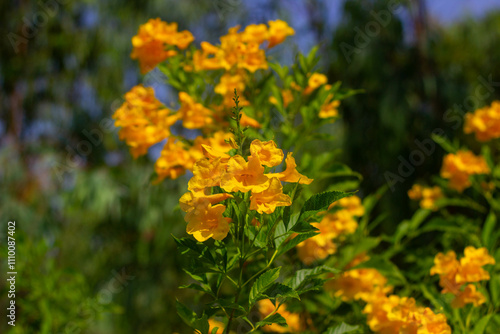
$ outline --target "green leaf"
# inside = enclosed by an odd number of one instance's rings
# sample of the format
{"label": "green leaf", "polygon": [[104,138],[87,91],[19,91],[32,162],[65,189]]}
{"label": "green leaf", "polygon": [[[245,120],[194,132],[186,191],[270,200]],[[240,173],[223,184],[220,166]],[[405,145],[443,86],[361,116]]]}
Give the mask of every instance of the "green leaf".
{"label": "green leaf", "polygon": [[282,244],[278,250],[278,252],[277,256],[279,256],[285,253],[291,249],[295,247],[300,243],[318,234],[318,232],[314,231],[312,232],[308,232],[300,234],[296,236]]}
{"label": "green leaf", "polygon": [[310,279],[315,276],[326,273],[339,273],[340,271],[334,268],[326,266],[319,266],[312,269],[304,269],[296,271],[295,275],[286,280],[285,284],[296,290],[302,285],[306,283]]}
{"label": "green leaf", "polygon": [[494,244],[496,240],[493,239],[493,232],[494,232],[497,219],[496,216],[493,211],[490,211],[489,215],[487,217],[483,227],[482,236],[482,240],[484,245],[487,249],[491,251]]}
{"label": "green leaf", "polygon": [[451,153],[456,153],[456,152],[458,149],[458,147],[454,147],[454,145],[447,140],[446,137],[437,135],[436,134],[432,134],[431,136],[432,140],[442,147],[446,152]]}
{"label": "green leaf", "polygon": [[347,333],[358,332],[358,328],[359,330],[360,326],[352,326],[343,322],[342,323],[333,327],[331,327],[323,334],[343,334]]}
{"label": "green leaf", "polygon": [[476,324],[473,330],[473,334],[483,334],[490,319],[493,315],[494,314],[488,314],[480,319]]}
{"label": "green leaf", "polygon": [[173,236],[174,239],[178,246],[182,248],[183,247],[188,249],[182,252],[184,254],[190,250],[198,254],[198,257],[202,258],[210,262],[210,264],[215,265],[216,263],[214,258],[208,246],[202,243],[196,241],[190,238],[185,237],[180,239]]}
{"label": "green leaf", "polygon": [[181,289],[191,289],[200,291],[213,295],[213,293],[208,285],[203,284],[203,285],[193,283],[188,285],[182,285],[178,287]]}
{"label": "green leaf", "polygon": [[288,326],[285,319],[278,313],[276,313],[256,323],[256,328],[257,328],[268,325],[275,324],[275,323],[285,327],[289,327]]}
{"label": "green leaf", "polygon": [[197,317],[196,313],[183,304],[176,300],[176,308],[178,314],[184,322],[192,328],[198,330],[202,334],[209,334],[209,327],[208,318],[205,314],[200,318]]}
{"label": "green leaf", "polygon": [[221,308],[234,310],[235,314],[234,315],[238,317],[247,313],[246,309],[241,305],[234,302],[234,298],[230,298],[232,299],[218,299],[208,304],[207,305],[213,308],[217,308],[219,309]]}
{"label": "green leaf", "polygon": [[287,299],[285,298],[294,298],[300,300],[300,298],[296,291],[294,290],[290,287],[286,285],[277,282],[273,284],[266,290],[265,294],[268,298],[272,299],[279,298]]}
{"label": "green leaf", "polygon": [[251,307],[257,300],[265,291],[279,276],[280,271],[281,267],[277,267],[279,268],[274,268],[267,271],[260,275],[254,283],[250,291],[249,300],[249,306]]}
{"label": "green leaf", "polygon": [[299,220],[301,219],[304,220],[311,216],[312,216],[323,210],[327,209],[329,205],[342,198],[350,196],[354,194],[354,192],[348,193],[337,191],[329,191],[325,192],[311,196],[305,203],[300,213]]}
{"label": "green leaf", "polygon": [[275,231],[274,237],[275,247],[278,248],[282,245],[282,243],[286,241],[290,234],[287,233],[286,228],[283,222],[281,220],[277,225]]}
{"label": "green leaf", "polygon": [[489,283],[490,287],[490,292],[492,301],[494,306],[497,307],[500,305],[500,277],[497,275],[493,275],[491,278]]}

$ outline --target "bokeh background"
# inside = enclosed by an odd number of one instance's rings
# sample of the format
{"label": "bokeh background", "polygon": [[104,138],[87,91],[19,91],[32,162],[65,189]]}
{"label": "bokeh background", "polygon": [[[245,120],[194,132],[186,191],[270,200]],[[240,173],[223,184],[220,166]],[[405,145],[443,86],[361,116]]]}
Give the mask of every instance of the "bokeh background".
{"label": "bokeh background", "polygon": [[[151,186],[152,165],[159,148],[154,146],[146,157],[134,161],[112,125],[111,114],[122,102],[122,95],[139,82],[153,86],[160,100],[167,104],[175,103],[175,93],[161,83],[161,76],[156,70],[142,78],[136,63],[130,59],[131,38],[149,18],[159,17],[193,33],[198,44],[204,40],[216,43],[229,27],[278,19],[286,20],[297,33],[270,55],[291,64],[299,51],[306,53],[319,43],[320,71],[327,74],[331,83],[340,79],[345,87],[365,91],[344,101],[340,110],[343,117],[336,140],[343,148],[341,160],[363,176],[360,196],[372,193],[387,183],[386,172],[396,173],[401,160],[417,148],[415,141],[429,139],[433,129],[442,128],[447,136],[458,135],[462,113],[487,104],[500,97],[500,2],[495,0],[423,0],[401,1],[401,6],[385,22],[379,31],[366,35],[367,23],[377,22],[374,14],[388,9],[389,0],[341,1],[244,0],[78,1],[66,0],[0,1],[0,234],[2,273],[6,272],[6,222],[17,221],[17,326],[13,329],[1,320],[0,332],[23,333],[188,333],[175,311],[175,296],[182,298],[187,292],[176,288],[187,277],[180,271],[171,234],[183,236],[185,226],[177,206],[179,193],[186,187],[186,177]],[[438,173],[443,153],[438,148],[402,182],[398,182],[381,200],[378,211],[386,213],[378,232],[390,234],[400,221],[411,216],[412,207],[405,193],[415,181]],[[488,97],[470,100],[484,80],[493,82]],[[7,304],[5,280],[0,280],[0,309],[5,310]]]}

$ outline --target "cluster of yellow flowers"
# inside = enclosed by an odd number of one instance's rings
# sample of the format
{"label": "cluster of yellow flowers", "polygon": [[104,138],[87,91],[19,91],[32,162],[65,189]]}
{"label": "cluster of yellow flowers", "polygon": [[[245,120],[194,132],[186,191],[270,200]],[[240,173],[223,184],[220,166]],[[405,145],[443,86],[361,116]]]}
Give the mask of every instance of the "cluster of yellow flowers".
{"label": "cluster of yellow flowers", "polygon": [[[280,325],[276,324],[268,325],[263,327],[262,330],[266,332],[281,333],[299,333],[303,331],[305,326],[303,320],[302,322],[300,314],[289,312],[287,308],[286,304],[282,304],[277,312],[286,320],[288,327],[284,327]],[[263,318],[267,316],[276,311],[276,307],[270,299],[264,299],[257,302],[257,307],[259,312]]]}
{"label": "cluster of yellow flowers", "polygon": [[178,28],[177,23],[168,23],[157,19],[151,19],[146,23],[140,26],[138,34],[132,38],[133,50],[131,54],[131,59],[138,59],[142,73],[146,73],[150,71],[159,63],[170,57],[175,56],[178,52],[175,48],[182,50],[186,49],[194,39],[193,35],[188,31],[177,32]]}
{"label": "cluster of yellow flowers", "polygon": [[[141,85],[133,87],[125,96],[125,102],[113,115],[116,127],[121,127],[119,135],[130,146],[131,154],[136,158],[147,153],[149,147],[164,140],[168,139],[154,167],[160,181],[166,177],[176,178],[193,168],[195,162],[203,156],[202,143],[224,153],[230,150],[230,146],[225,143],[232,135],[223,131],[229,127],[229,117],[228,108],[233,105],[232,97],[236,88],[240,93],[245,90],[248,73],[268,68],[264,50],[259,47],[264,41],[268,41],[268,48],[276,45],[295,32],[284,21],[269,21],[269,27],[263,24],[248,26],[243,32],[237,33],[239,27],[231,28],[228,35],[221,37],[221,47],[214,46],[207,42],[201,42],[202,50],[195,51],[192,59],[185,59],[188,63],[192,60],[195,70],[220,69],[225,70],[214,90],[218,94],[223,96],[223,104],[211,104],[208,108],[184,91],[179,92],[180,109],[175,112],[167,108],[155,98],[153,89]],[[191,33],[187,31],[178,32],[177,24],[164,22],[159,19],[152,19],[140,26],[138,34],[132,38],[133,49],[131,57],[139,60],[141,71],[145,74],[159,63],[185,49],[194,39]],[[203,134],[192,141],[171,135],[170,129],[177,121],[181,121],[184,128],[200,130]],[[240,126],[245,127],[261,128],[261,124],[241,111]],[[248,101],[241,97],[241,105],[249,105]]]}
{"label": "cluster of yellow flowers", "polygon": [[[325,284],[325,289],[333,291],[335,296],[340,298],[344,301],[361,300],[367,303],[364,308],[363,313],[367,314],[367,322],[371,330],[378,333],[391,334],[405,333],[424,334],[450,334],[451,330],[447,323],[447,318],[442,314],[435,314],[431,309],[418,306],[413,298],[404,297],[400,297],[396,295],[387,295],[393,290],[392,286],[387,285],[387,279],[377,270],[372,268],[349,269],[337,277]],[[369,259],[364,252],[349,264],[346,269],[353,267]]]}
{"label": "cluster of yellow flowers", "polygon": [[439,285],[443,288],[442,293],[451,293],[455,295],[451,305],[456,308],[462,307],[466,304],[471,303],[475,306],[483,304],[486,300],[483,294],[477,290],[475,285],[471,284],[467,284],[462,290],[462,287],[467,283],[472,283],[490,279],[489,273],[482,267],[488,264],[495,264],[494,258],[489,255],[486,248],[481,248],[477,249],[471,246],[465,248],[463,257],[458,261],[455,252],[450,251],[445,254],[441,253],[437,254],[434,260],[434,265],[430,271],[431,275],[438,274],[440,278]]}
{"label": "cluster of yellow flowers", "polygon": [[294,30],[285,22],[280,20],[275,21],[269,21],[269,28],[264,24],[253,24],[246,27],[243,32],[238,32],[239,26],[230,28],[228,35],[220,37],[220,46],[215,46],[207,42],[201,42],[201,50],[197,50],[193,56],[194,69],[199,70],[205,70],[224,69],[227,71],[238,69],[245,69],[251,72],[254,72],[259,69],[267,69],[268,67],[264,50],[259,46],[266,41],[268,42],[268,49],[283,42],[286,37],[294,34]]}
{"label": "cluster of yellow flowers", "polygon": [[[268,65],[265,54],[265,50],[260,48],[263,43],[267,41],[267,47],[271,48],[278,44],[282,43],[286,37],[294,34],[294,31],[286,22],[279,20],[268,22],[269,27],[264,24],[252,24],[247,26],[242,32],[238,32],[240,26],[230,28],[228,34],[220,38],[220,45],[216,46],[208,42],[201,42],[201,50],[194,51],[193,58],[193,66],[195,71],[208,70],[217,70],[221,69],[225,71],[215,88],[215,92],[223,97],[223,101],[222,105],[226,107],[231,107],[233,103],[232,99],[234,88],[241,92],[245,90],[248,77],[248,72],[253,73],[260,69],[267,69]],[[240,104],[243,106],[250,104],[243,97]],[[190,66],[185,69],[191,70]]]}
{"label": "cluster of yellow flowers", "polygon": [[[223,216],[226,206],[217,203],[234,196],[228,193],[241,192],[246,193],[251,192],[249,209],[262,214],[268,214],[273,213],[276,207],[292,205],[290,197],[282,192],[283,188],[281,182],[289,182],[305,184],[310,184],[313,180],[301,175],[296,169],[296,164],[291,152],[285,158],[286,167],[284,171],[276,173],[265,173],[267,169],[280,165],[284,157],[283,151],[277,147],[274,141],[263,142],[257,139],[250,144],[250,156],[246,159],[239,155],[231,156],[202,143],[204,158],[196,162],[193,169],[193,175],[188,184],[188,192],[183,195],[180,200],[181,209],[187,213],[185,219],[188,223],[187,232],[195,237],[198,241],[204,241],[210,238],[221,240],[227,236],[231,219]],[[219,187],[226,192],[212,194],[213,187]]]}
{"label": "cluster of yellow flowers", "polygon": [[458,191],[461,192],[465,189],[471,186],[470,176],[477,174],[486,174],[490,172],[490,170],[485,160],[482,156],[477,156],[472,153],[473,152],[460,150],[455,154],[452,153],[448,154],[444,157],[443,164],[441,171],[441,177],[449,180],[449,187]]}
{"label": "cluster of yellow flowers", "polygon": [[318,260],[324,259],[328,256],[336,252],[337,247],[333,240],[347,234],[354,233],[358,225],[355,218],[364,215],[364,210],[360,198],[356,196],[343,198],[338,201],[331,204],[327,210],[331,210],[339,206],[342,208],[332,213],[323,213],[323,219],[318,223],[312,223],[315,227],[319,229],[319,234],[300,243],[297,247],[297,253],[299,258],[304,264],[309,265]]}
{"label": "cluster of yellow flowers", "polygon": [[[285,109],[290,103],[294,101],[294,97],[291,89],[293,89],[300,92],[301,91],[303,95],[309,95],[317,89],[321,87],[328,91],[333,87],[329,84],[327,84],[328,81],[326,76],[320,73],[314,72],[309,76],[308,81],[307,87],[303,90],[296,82],[291,82],[290,89],[286,88],[281,91],[283,102]],[[340,105],[340,100],[333,100],[333,94],[328,94],[326,98],[323,102],[321,106],[318,114],[319,118],[323,118],[324,119],[336,117],[338,116],[338,108]],[[276,105],[279,103],[274,96],[269,98],[270,102]]]}
{"label": "cluster of yellow flowers", "polygon": [[466,134],[475,133],[476,139],[483,142],[488,141],[492,139],[500,138],[500,101],[494,101],[491,106],[487,106],[483,108],[477,109],[474,113],[470,113],[466,114],[465,119],[464,131]]}
{"label": "cluster of yellow flowers", "polygon": [[409,198],[416,201],[420,199],[420,207],[424,209],[435,210],[438,208],[435,205],[436,200],[443,198],[443,196],[441,188],[437,186],[431,187],[422,187],[421,185],[415,184],[408,192]]}
{"label": "cluster of yellow flowers", "polygon": [[148,148],[166,138],[170,135],[170,126],[177,122],[178,116],[165,107],[155,98],[153,89],[144,87],[140,85],[132,88],[132,90],[125,94],[125,102],[115,112],[112,118],[116,119],[115,126],[121,127],[119,134],[120,139],[125,139],[126,143],[130,146],[131,153],[135,158],[146,153]]}
{"label": "cluster of yellow flowers", "polygon": [[371,300],[365,307],[363,311],[367,316],[367,322],[371,330],[377,333],[392,334],[406,333],[411,334],[451,334],[451,329],[447,323],[447,320],[444,314],[436,314],[430,308],[418,306],[414,298],[402,297],[396,295],[380,296]]}

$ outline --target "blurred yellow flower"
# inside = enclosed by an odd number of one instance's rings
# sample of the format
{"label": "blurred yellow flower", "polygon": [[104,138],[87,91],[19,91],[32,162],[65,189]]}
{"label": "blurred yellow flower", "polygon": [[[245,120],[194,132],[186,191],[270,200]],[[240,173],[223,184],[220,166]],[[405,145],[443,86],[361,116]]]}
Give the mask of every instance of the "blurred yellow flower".
{"label": "blurred yellow flower", "polygon": [[326,75],[319,73],[314,72],[309,78],[308,81],[308,85],[304,91],[304,94],[309,94],[311,93],[319,87],[326,84],[328,81]]}
{"label": "blurred yellow flower", "polygon": [[[286,320],[288,327],[284,327],[277,324],[273,324],[262,327],[262,330],[266,332],[285,333],[299,333],[303,331],[304,327],[302,324],[300,315],[296,313],[292,313],[287,311],[286,304],[282,304],[278,310],[277,314],[278,313]],[[257,301],[257,308],[263,319],[264,318],[276,310],[276,306],[268,299],[267,299]]]}
{"label": "blurred yellow flower", "polygon": [[139,85],[132,88],[129,92],[125,94],[125,102],[117,109],[113,115],[115,122],[115,126],[120,127],[119,138],[125,141],[130,147],[130,151],[134,158],[147,153],[147,149],[151,146],[167,138],[170,134],[169,128],[177,121],[178,116],[167,109],[156,99],[152,88]]}
{"label": "blurred yellow flower", "polygon": [[477,248],[470,246],[465,248],[463,257],[458,261],[454,252],[450,251],[445,255],[442,253],[438,253],[433,261],[435,265],[431,268],[430,275],[439,274],[440,278],[439,284],[443,288],[442,293],[451,293],[456,296],[452,303],[452,307],[462,307],[468,303],[472,303],[476,306],[484,302],[484,297],[481,293],[476,291],[476,286],[468,284],[464,289],[461,289],[465,283],[477,282],[483,280],[489,280],[490,276],[488,272],[481,267],[488,264],[495,264],[494,258],[489,255],[486,248]]}
{"label": "blurred yellow flower", "polygon": [[240,124],[243,128],[244,127],[260,128],[262,127],[260,123],[256,120],[250,117],[243,112],[240,112],[241,117],[240,120]]}
{"label": "blurred yellow flower", "polygon": [[478,109],[473,113],[466,113],[465,118],[464,131],[466,134],[475,133],[476,139],[483,142],[491,140],[491,139],[500,138],[500,101],[494,101],[491,105]]}
{"label": "blurred yellow flower", "polygon": [[444,157],[443,164],[441,171],[441,176],[446,179],[449,179],[449,187],[461,192],[472,184],[468,176],[476,174],[486,174],[490,172],[490,170],[485,160],[482,156],[477,156],[469,151],[459,151],[455,154],[449,154]]}
{"label": "blurred yellow flower", "polygon": [[437,200],[443,198],[442,190],[438,186],[430,187],[422,187],[421,185],[415,184],[408,192],[409,198],[413,200],[420,200],[420,207],[424,209],[435,210],[437,209],[435,202]]}
{"label": "blurred yellow flower", "polygon": [[138,34],[132,38],[133,51],[130,58],[139,60],[140,67],[143,74],[149,72],[159,63],[168,58],[176,55],[177,51],[173,48],[174,46],[181,50],[185,49],[194,39],[193,35],[188,31],[177,32],[177,23],[168,23],[158,19],[151,19],[146,23],[140,26]]}
{"label": "blurred yellow flower", "polygon": [[212,111],[201,104],[194,101],[187,93],[183,92],[179,92],[179,99],[181,106],[178,112],[182,120],[184,127],[190,129],[197,129],[206,127],[213,123],[212,115]]}
{"label": "blurred yellow flower", "polygon": [[174,179],[184,174],[187,170],[192,168],[194,162],[186,148],[185,145],[171,137],[164,146],[158,159],[155,164],[155,170],[159,178],[154,182],[158,182],[167,177]]}
{"label": "blurred yellow flower", "polygon": [[476,307],[486,302],[486,298],[481,292],[477,291],[476,286],[472,284],[468,284],[464,290],[457,293],[455,297],[451,302],[451,306],[455,308],[461,308],[468,304],[472,304]]}
{"label": "blurred yellow flower", "polygon": [[446,317],[442,314],[435,314],[431,309],[417,306],[414,298],[400,297],[394,294],[390,296],[374,300],[366,305],[363,312],[367,314],[367,321],[371,330],[377,333],[392,334],[404,333],[413,334],[429,333],[430,334],[451,334],[451,329],[447,323]]}
{"label": "blurred yellow flower", "polygon": [[269,41],[268,48],[271,48],[281,43],[285,40],[287,36],[290,36],[296,34],[293,28],[289,27],[287,23],[281,20],[276,20],[268,22],[269,26],[269,30],[268,41]]}
{"label": "blurred yellow flower", "polygon": [[360,269],[354,269],[346,271],[331,281],[327,282],[324,287],[328,290],[333,290],[335,296],[340,297],[343,301],[358,300],[370,301],[374,296],[379,297],[381,292],[384,296],[392,290],[392,286],[386,286],[387,280],[378,270],[371,268],[362,268]]}

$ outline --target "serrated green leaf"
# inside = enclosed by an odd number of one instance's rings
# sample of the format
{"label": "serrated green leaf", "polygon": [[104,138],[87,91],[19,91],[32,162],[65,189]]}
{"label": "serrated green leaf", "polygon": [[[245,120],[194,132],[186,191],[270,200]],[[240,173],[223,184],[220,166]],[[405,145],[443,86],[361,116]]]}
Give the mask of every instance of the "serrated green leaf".
{"label": "serrated green leaf", "polygon": [[279,256],[285,253],[291,249],[295,247],[300,243],[318,234],[318,232],[315,231],[299,234],[291,239],[282,244],[278,250],[278,252],[277,256]]}
{"label": "serrated green leaf", "polygon": [[192,251],[197,254],[198,254],[198,257],[202,258],[210,262],[210,264],[215,265],[216,263],[214,258],[210,250],[207,245],[204,244],[196,241],[190,238],[184,237],[186,238],[176,238],[174,235],[173,237],[178,246],[186,248],[188,250]]}
{"label": "serrated green leaf", "polygon": [[199,319],[196,313],[183,304],[176,300],[176,308],[178,314],[185,323],[202,334],[209,334],[209,327],[208,318],[205,314]]}
{"label": "serrated green leaf", "polygon": [[288,326],[285,319],[278,313],[276,313],[272,315],[268,317],[267,317],[261,321],[260,321],[255,324],[256,328],[262,327],[268,325],[274,324],[278,324],[281,326],[288,327]]}
{"label": "serrated green leaf", "polygon": [[300,298],[296,291],[294,290],[290,287],[286,285],[277,282],[273,284],[265,291],[265,295],[269,298],[271,299],[278,298],[284,298],[282,299],[290,298],[294,298],[300,300]]}
{"label": "serrated green leaf", "polygon": [[250,307],[254,304],[261,294],[265,292],[265,291],[271,284],[275,282],[279,275],[281,267],[270,269],[259,276],[252,286],[250,290],[249,299],[249,305]]}
{"label": "serrated green leaf", "polygon": [[331,267],[325,266],[319,266],[312,269],[302,269],[297,271],[293,276],[286,280],[285,284],[289,286],[293,289],[296,290],[309,279],[315,276],[326,273],[339,273],[339,270]]}
{"label": "serrated green leaf", "polygon": [[247,313],[247,310],[241,305],[234,302],[234,298],[230,299],[218,299],[208,304],[207,305],[211,307],[229,309],[234,310],[235,312],[234,316],[239,316],[243,315]]}
{"label": "serrated green leaf", "polygon": [[343,322],[340,324],[335,326],[328,329],[324,334],[341,334],[357,332],[360,327],[361,326],[353,326]]}
{"label": "serrated green leaf", "polygon": [[283,222],[281,220],[277,225],[275,231],[274,237],[275,247],[278,248],[280,247],[282,243],[286,241],[290,234],[287,234],[286,228]]}
{"label": "serrated green leaf", "polygon": [[338,191],[329,191],[325,192],[311,196],[304,204],[299,216],[299,220],[304,220],[311,216],[312,216],[323,210],[326,210],[329,206],[329,205],[342,198],[350,196],[354,194],[353,192],[349,193],[342,192]]}

